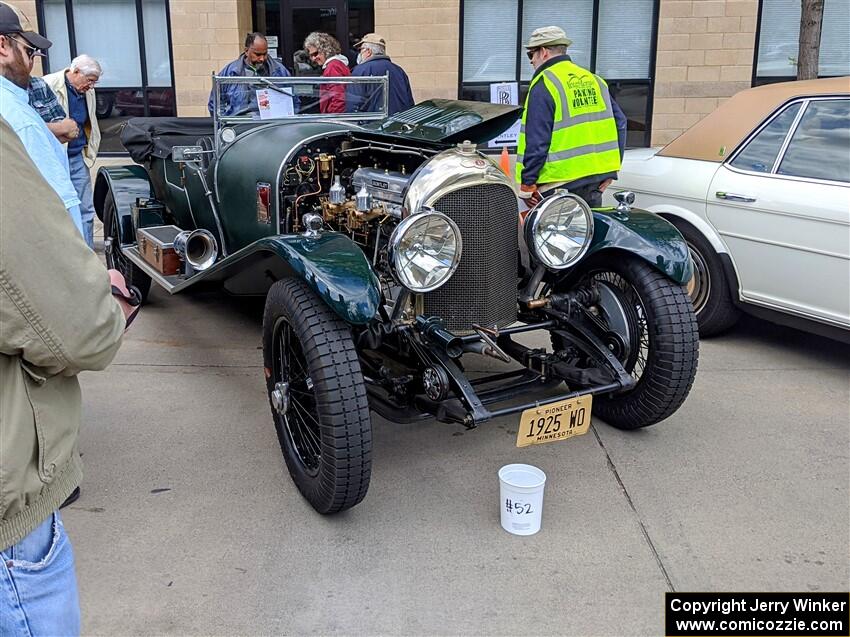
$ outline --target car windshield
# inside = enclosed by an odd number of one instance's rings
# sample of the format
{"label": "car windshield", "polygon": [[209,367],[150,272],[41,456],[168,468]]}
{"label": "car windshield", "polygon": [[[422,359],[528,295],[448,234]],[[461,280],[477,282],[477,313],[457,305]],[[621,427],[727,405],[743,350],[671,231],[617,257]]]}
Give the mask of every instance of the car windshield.
{"label": "car windshield", "polygon": [[274,120],[341,119],[360,121],[386,118],[387,106],[387,77],[228,77],[214,76],[213,106],[214,116],[221,124],[255,122]]}

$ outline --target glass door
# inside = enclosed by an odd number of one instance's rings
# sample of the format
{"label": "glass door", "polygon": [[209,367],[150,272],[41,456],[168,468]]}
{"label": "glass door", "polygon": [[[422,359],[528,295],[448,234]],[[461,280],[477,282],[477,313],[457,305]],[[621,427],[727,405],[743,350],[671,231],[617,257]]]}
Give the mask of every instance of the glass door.
{"label": "glass door", "polygon": [[321,76],[321,68],[313,66],[303,48],[303,42],[307,35],[315,30],[331,34],[338,39],[345,50],[347,42],[348,25],[347,4],[346,0],[282,0],[281,31],[283,35],[283,59],[285,65],[293,70],[296,76]]}

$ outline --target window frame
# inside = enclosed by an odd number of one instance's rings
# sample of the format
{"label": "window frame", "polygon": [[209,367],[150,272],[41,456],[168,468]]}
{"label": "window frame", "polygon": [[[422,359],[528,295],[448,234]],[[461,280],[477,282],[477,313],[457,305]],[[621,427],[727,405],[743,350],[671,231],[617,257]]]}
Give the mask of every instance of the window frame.
{"label": "window frame", "polygon": [[[775,109],[770,115],[745,138],[723,163],[727,169],[740,174],[810,183],[817,183],[850,187],[850,182],[845,182],[820,178],[781,174],[777,172],[796,131],[809,106],[812,102],[841,100],[850,101],[850,97],[845,94],[826,94],[814,96],[798,97],[788,100]],[[762,172],[746,170],[731,164],[748,145],[757,136],[786,109],[797,103],[801,103],[800,108],[786,134],[770,172]]]}
{"label": "window frame", "polygon": [[[763,8],[764,0],[758,0],[758,4],[754,45],[753,61],[752,65],[751,84],[752,87],[776,83],[796,81],[797,75],[781,76],[758,76],[758,66],[760,46],[762,22]],[[840,77],[844,77],[841,75],[821,75],[819,72],[817,78]]]}
{"label": "window frame", "polygon": [[[653,4],[651,30],[651,40],[647,77],[625,79],[604,77],[608,84],[617,83],[621,86],[647,86],[646,124],[643,134],[643,147],[649,147],[651,143],[655,80],[660,7],[661,0],[651,0]],[[517,0],[517,11],[516,40],[517,41],[516,62],[514,78],[501,80],[507,82],[517,82],[521,106],[531,81],[522,80],[522,64],[527,63],[522,35],[524,0]],[[459,15],[458,76],[457,93],[459,100],[465,88],[489,87],[492,82],[463,82],[465,8],[466,0],[460,0]],[[588,70],[595,73],[597,60],[597,46],[599,34],[599,25],[600,5],[603,0],[593,0],[591,36],[590,64]],[[500,149],[487,149],[496,152]]]}
{"label": "window frame", "polygon": [[[169,89],[175,93],[175,117],[176,115],[176,98],[172,33],[170,14],[170,0],[164,0],[169,61],[171,82],[166,86],[151,86],[148,79],[143,10],[142,0],[134,0],[139,48],[141,77],[142,81],[141,86],[118,86],[102,87],[104,91],[142,90],[144,98],[144,117],[150,117],[149,91],[153,89]],[[70,59],[74,59],[78,54],[74,24],[73,0],[64,0],[67,26]],[[44,10],[44,0],[36,0],[36,10],[39,32],[45,33],[46,20]],[[43,74],[47,74],[60,69],[51,69],[49,50],[42,59]],[[124,156],[125,152],[104,151],[98,156]]]}

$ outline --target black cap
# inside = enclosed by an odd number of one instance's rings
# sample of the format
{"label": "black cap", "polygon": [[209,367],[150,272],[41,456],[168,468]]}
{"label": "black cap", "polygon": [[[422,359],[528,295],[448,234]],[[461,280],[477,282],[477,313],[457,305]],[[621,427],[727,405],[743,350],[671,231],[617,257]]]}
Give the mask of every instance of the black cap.
{"label": "black cap", "polygon": [[37,49],[46,50],[52,45],[51,41],[34,31],[26,17],[12,6],[4,2],[0,2],[0,34],[12,34],[19,33],[21,38]]}

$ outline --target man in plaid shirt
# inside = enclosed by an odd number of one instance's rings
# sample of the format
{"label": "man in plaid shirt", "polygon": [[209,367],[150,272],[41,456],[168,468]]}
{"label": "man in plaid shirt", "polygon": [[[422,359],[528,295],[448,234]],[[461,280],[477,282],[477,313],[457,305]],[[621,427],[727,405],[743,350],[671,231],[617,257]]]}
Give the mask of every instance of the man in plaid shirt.
{"label": "man in plaid shirt", "polygon": [[28,99],[30,104],[38,113],[51,131],[61,143],[65,143],[79,136],[79,128],[76,122],[64,112],[57,98],[41,77],[30,76],[28,88]]}

